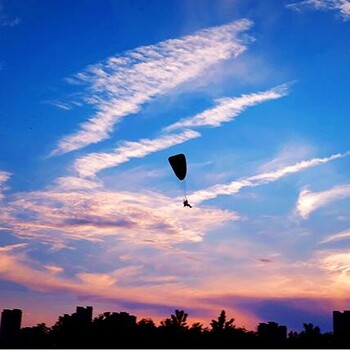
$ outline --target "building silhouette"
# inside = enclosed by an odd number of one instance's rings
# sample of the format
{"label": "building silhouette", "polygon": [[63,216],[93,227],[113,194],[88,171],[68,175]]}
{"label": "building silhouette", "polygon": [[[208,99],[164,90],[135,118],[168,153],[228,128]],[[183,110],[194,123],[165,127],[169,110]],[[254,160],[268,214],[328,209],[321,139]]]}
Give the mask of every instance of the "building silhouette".
{"label": "building silhouette", "polygon": [[286,341],[287,339],[287,328],[286,326],[278,325],[278,323],[274,322],[269,322],[267,323],[259,323],[257,330],[258,330],[258,334],[259,338],[265,342],[281,343]]}
{"label": "building silhouette", "polygon": [[2,312],[1,316],[0,333],[1,340],[5,342],[5,343],[10,342],[18,337],[21,327],[22,314],[22,310],[18,309],[14,309],[12,310],[8,309],[4,309]]}
{"label": "building silhouette", "polygon": [[334,336],[338,341],[342,342],[347,341],[349,344],[349,340],[348,340],[350,332],[350,310],[346,310],[343,312],[337,311],[333,311],[333,332]]}
{"label": "building silhouette", "polygon": [[92,306],[82,307],[81,306],[77,306],[76,308],[76,312],[72,314],[72,318],[73,324],[79,327],[82,327],[87,326],[92,323],[93,308]]}

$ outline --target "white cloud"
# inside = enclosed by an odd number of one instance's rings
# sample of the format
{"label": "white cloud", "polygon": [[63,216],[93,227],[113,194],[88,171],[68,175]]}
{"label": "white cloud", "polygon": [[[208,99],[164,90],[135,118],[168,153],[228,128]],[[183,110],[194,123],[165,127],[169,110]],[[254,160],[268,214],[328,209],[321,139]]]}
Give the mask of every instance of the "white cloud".
{"label": "white cloud", "polygon": [[348,0],[306,0],[298,2],[289,4],[288,3],[287,7],[295,10],[300,10],[306,7],[311,7],[317,10],[335,10],[340,12],[340,14],[344,20],[346,20],[350,19],[350,1]]}
{"label": "white cloud", "polygon": [[68,176],[66,177],[61,177],[55,180],[55,186],[56,186],[63,191],[78,190],[78,189],[85,190],[91,190],[99,188],[103,187],[102,186],[102,184],[96,179],[95,181],[91,181],[86,179],[79,178],[79,177]]}
{"label": "white cloud", "polygon": [[[164,135],[152,140],[148,139],[144,139],[136,142],[125,142],[112,153],[91,153],[76,160],[74,166],[79,175],[84,177],[96,175],[97,172],[107,168],[114,167],[131,159],[143,157],[151,153],[168,148],[194,138],[200,137],[200,134],[191,130],[186,130],[180,134]],[[207,110],[200,114],[169,126],[165,130],[169,131],[174,129],[192,126],[198,126],[209,125],[217,127],[224,122],[229,122],[248,107],[269,100],[279,98],[287,94],[289,84],[284,84],[266,91],[247,95],[243,95],[237,98],[225,98],[219,100],[219,106],[212,109]]]}
{"label": "white cloud", "polygon": [[76,160],[74,166],[79,175],[84,177],[93,176],[98,172],[104,169],[117,166],[118,165],[128,161],[132,158],[141,158],[149,154],[172,147],[173,146],[201,136],[200,133],[190,130],[186,130],[180,134],[173,134],[161,136],[155,139],[142,139],[136,142],[123,142],[121,146],[111,153],[91,153],[83,157]]}
{"label": "white cloud", "polygon": [[331,235],[327,237],[320,242],[320,244],[323,244],[332,242],[341,240],[350,238],[350,230],[347,230],[340,232],[336,234]]}
{"label": "white cloud", "polygon": [[84,283],[93,286],[97,285],[105,288],[109,288],[113,286],[116,282],[116,279],[112,276],[109,275],[111,274],[91,273],[81,273],[76,276]]}
{"label": "white cloud", "polygon": [[239,114],[243,112],[246,108],[266,101],[280,98],[288,94],[288,84],[284,84],[266,91],[249,94],[244,94],[239,97],[231,98],[221,98],[217,100],[218,105],[192,117],[181,120],[165,128],[165,130],[170,131],[179,128],[187,127],[206,126],[219,127],[222,123],[231,121]]}
{"label": "white cloud", "polygon": [[57,147],[50,155],[60,154],[79,149],[92,143],[96,143],[109,137],[115,124],[126,115],[138,112],[142,105],[158,95],[163,94],[183,83],[201,75],[212,65],[221,61],[241,54],[246,48],[238,36],[242,32],[248,30],[252,24],[249,20],[243,19],[225,25],[206,29],[180,39],[172,39],[153,45],[141,47],[128,51],[124,55],[111,57],[106,62],[97,64],[78,74],[68,81],[77,84],[82,83],[90,86],[90,94],[86,97],[87,102],[96,105],[97,113],[88,120],[80,125],[80,130],[60,140]]}
{"label": "white cloud", "polygon": [[3,196],[2,192],[6,190],[8,188],[4,185],[10,177],[12,175],[9,173],[4,171],[0,171],[0,201],[3,197]]}
{"label": "white cloud", "polygon": [[329,273],[332,278],[333,282],[335,282],[337,287],[335,290],[338,292],[344,290],[344,286],[347,289],[346,294],[350,285],[350,254],[348,251],[344,251],[338,250],[340,251],[333,251],[329,252],[327,251],[318,253],[318,257],[319,261],[318,263],[321,268]]}
{"label": "white cloud", "polygon": [[136,264],[134,265],[127,266],[108,272],[110,273],[81,273],[77,274],[78,279],[80,279],[85,284],[94,286],[96,285],[107,288],[113,288],[113,286],[123,283],[127,283],[129,280],[136,279],[140,280],[142,275],[144,266]]}
{"label": "white cloud", "polygon": [[299,162],[293,165],[287,166],[275,171],[262,173],[249,177],[239,179],[228,184],[218,184],[208,189],[195,192],[189,195],[192,202],[197,203],[214,198],[220,195],[231,195],[238,192],[245,187],[253,187],[269,183],[277,180],[287,175],[301,171],[308,168],[316,166],[340,158],[344,157],[350,154],[349,152],[342,154],[337,154],[324,158],[316,158],[309,160]]}
{"label": "white cloud", "polygon": [[344,198],[349,197],[350,195],[350,184],[345,185],[341,185],[325,191],[319,192],[312,192],[306,189],[302,190],[299,196],[296,208],[296,210],[301,217],[305,219],[308,218],[311,213],[321,207],[325,206],[331,202]]}
{"label": "white cloud", "polygon": [[17,194],[13,199],[8,201],[0,213],[0,225],[21,239],[36,240],[48,244],[58,249],[68,247],[71,241],[84,240],[95,242],[102,242],[107,239],[116,239],[133,242],[135,246],[152,241],[155,247],[163,248],[165,244],[175,244],[183,242],[200,242],[206,233],[222,225],[226,222],[240,219],[236,213],[218,209],[202,208],[184,209],[181,202],[154,192],[140,192],[136,193],[123,191],[110,192],[101,190],[60,192],[54,189],[45,191]]}
{"label": "white cloud", "polygon": [[3,171],[0,171],[0,183],[6,182],[10,177],[11,174],[7,172]]}

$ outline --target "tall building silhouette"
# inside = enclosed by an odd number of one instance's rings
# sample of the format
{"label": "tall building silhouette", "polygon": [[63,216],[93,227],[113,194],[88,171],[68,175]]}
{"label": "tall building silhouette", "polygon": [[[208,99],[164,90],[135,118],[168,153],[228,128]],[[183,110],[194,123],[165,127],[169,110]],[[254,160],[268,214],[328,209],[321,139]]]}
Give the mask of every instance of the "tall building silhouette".
{"label": "tall building silhouette", "polygon": [[92,306],[83,307],[79,306],[76,307],[76,312],[72,314],[73,321],[75,325],[80,326],[86,326],[90,324],[92,322],[93,308]]}
{"label": "tall building silhouette", "polygon": [[346,310],[343,312],[337,311],[333,311],[333,333],[335,338],[340,341],[345,341],[345,340],[350,338],[350,310]]}
{"label": "tall building silhouette", "polygon": [[11,309],[5,309],[2,311],[1,318],[0,333],[1,339],[5,340],[5,341],[14,339],[19,334],[21,326],[22,312],[22,310],[18,309],[9,310]]}
{"label": "tall building silhouette", "polygon": [[258,334],[260,338],[267,342],[279,343],[287,340],[287,328],[286,326],[278,325],[278,323],[274,322],[269,322],[267,323],[259,323],[258,328]]}

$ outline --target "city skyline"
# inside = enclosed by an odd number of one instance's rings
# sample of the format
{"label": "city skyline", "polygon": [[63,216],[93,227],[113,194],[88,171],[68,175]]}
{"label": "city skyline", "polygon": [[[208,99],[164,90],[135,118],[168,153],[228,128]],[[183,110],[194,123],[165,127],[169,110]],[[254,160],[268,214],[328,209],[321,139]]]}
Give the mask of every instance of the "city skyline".
{"label": "city skyline", "polygon": [[33,327],[21,327],[21,320],[22,310],[16,309],[12,310],[4,309],[1,314],[0,337],[0,346],[7,348],[114,348],[123,343],[123,347],[132,348],[184,348],[203,348],[232,348],[267,348],[347,348],[349,342],[350,310],[341,311],[333,311],[333,332],[322,333],[320,328],[310,323],[303,323],[303,332],[288,331],[287,327],[272,321],[259,323],[254,331],[235,325],[235,319],[228,316],[223,309],[217,319],[212,319],[208,328],[197,322],[188,325],[188,314],[183,310],[176,309],[170,316],[163,319],[157,326],[151,318],[144,318],[137,320],[137,316],[124,312],[112,312],[108,311],[93,318],[93,306],[77,306],[74,313],[61,315],[52,327],[47,327],[43,322]]}
{"label": "city skyline", "polygon": [[[93,304],[97,314],[107,310],[121,310],[158,321],[178,308],[189,312],[189,318],[207,324],[223,308],[238,324],[249,329],[260,323],[272,320],[294,330],[303,329],[300,320],[320,326],[322,332],[330,331],[332,326],[331,311],[350,309],[349,291],[350,185],[349,104],[350,2],[346,0],[259,1],[255,0],[147,1],[48,1],[0,0],[0,117],[2,121],[0,131],[0,306],[5,309],[22,308],[24,324],[30,327],[42,321],[51,326],[62,312],[69,312],[74,304]],[[187,160],[186,193],[169,165],[168,157],[183,152]],[[185,195],[193,207],[184,207],[182,201]]]}
{"label": "city skyline", "polygon": [[[113,315],[118,315],[125,320],[132,320],[132,323],[136,324],[142,322],[143,320],[154,321],[149,318],[137,319],[137,316],[132,315],[125,311],[105,311],[97,315],[97,314],[93,312],[94,308],[90,305],[86,306],[81,306],[76,306],[76,311],[73,313],[67,313],[58,316],[56,323],[61,318],[70,318],[74,320],[78,323],[86,325],[106,314]],[[9,336],[14,337],[22,328],[22,317],[23,311],[20,309],[3,309],[1,313],[0,332],[0,336]],[[332,330],[330,333],[339,338],[348,338],[350,323],[350,310],[338,311],[336,310],[332,312]],[[269,325],[277,326],[275,330],[279,329],[284,338],[288,338],[288,329],[285,325],[280,325],[272,320],[259,323],[254,329],[246,331],[256,331],[264,333],[264,332]],[[174,310],[173,316],[179,313],[185,313],[187,321],[188,314],[183,310]],[[163,326],[167,317],[164,316],[158,325],[154,323],[155,326]],[[234,318],[230,318],[230,323],[234,329],[236,326]],[[221,315],[224,311],[225,316],[225,320],[229,321],[226,314],[225,310],[221,310]],[[186,320],[186,326],[190,327]],[[313,325],[314,327],[318,327],[317,325]],[[195,321],[191,326],[196,323]],[[213,321],[212,319],[210,325]]]}

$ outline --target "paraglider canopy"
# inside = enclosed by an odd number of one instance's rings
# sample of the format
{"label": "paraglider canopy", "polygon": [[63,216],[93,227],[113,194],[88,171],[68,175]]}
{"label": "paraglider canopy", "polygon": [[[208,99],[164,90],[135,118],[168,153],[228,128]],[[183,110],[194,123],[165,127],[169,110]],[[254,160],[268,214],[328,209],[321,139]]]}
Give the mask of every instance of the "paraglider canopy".
{"label": "paraglider canopy", "polygon": [[186,176],[187,170],[186,158],[184,154],[180,153],[182,154],[177,154],[169,157],[168,160],[175,174],[178,178],[180,180],[184,180]]}
{"label": "paraglider canopy", "polygon": [[180,153],[169,157],[168,160],[175,174],[182,184],[183,185],[184,197],[183,203],[184,207],[188,207],[192,208],[192,207],[188,202],[187,198],[186,197],[186,181],[187,165],[186,158],[184,154]]}

